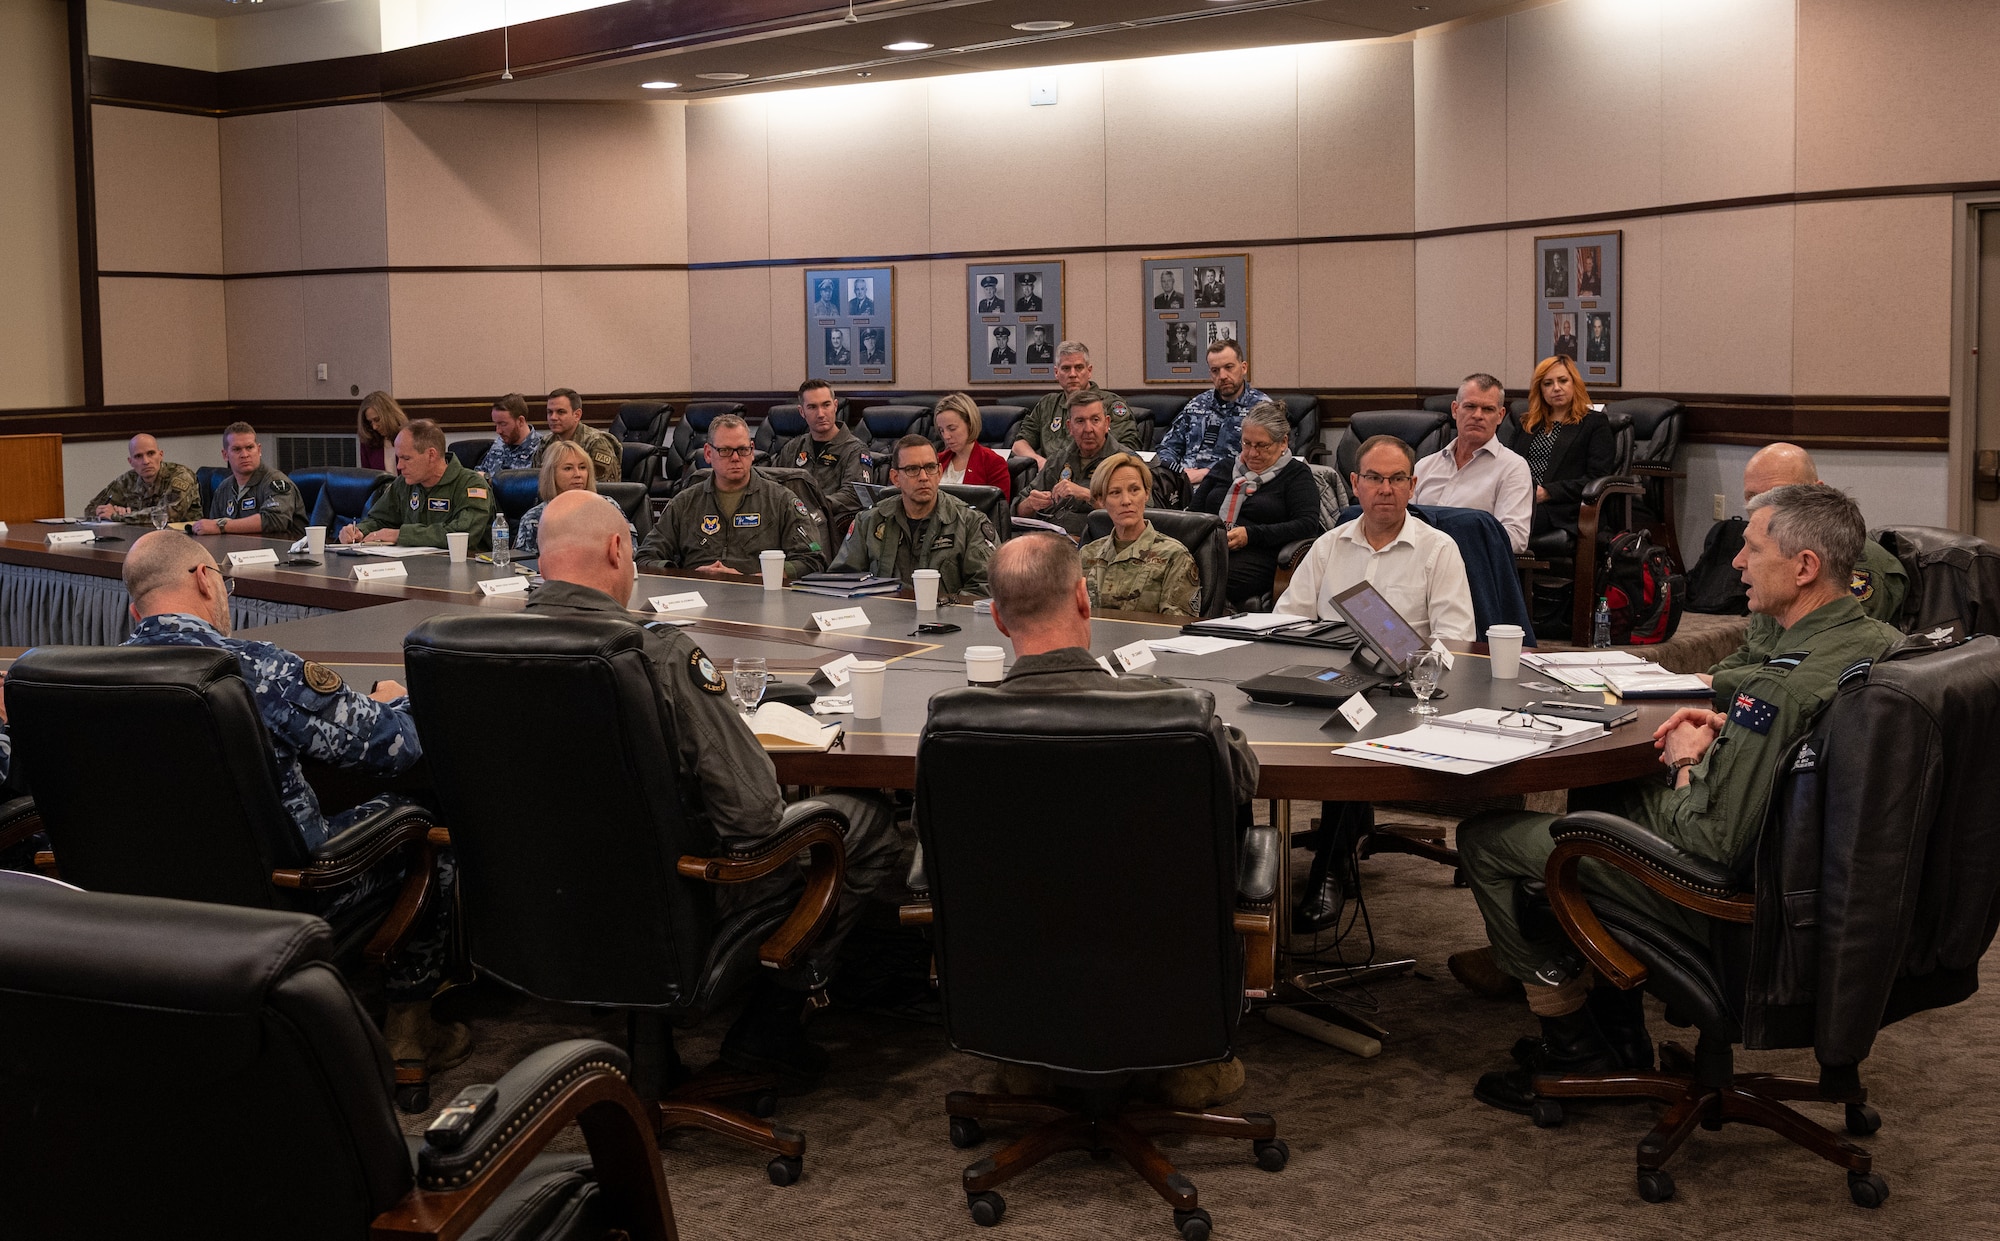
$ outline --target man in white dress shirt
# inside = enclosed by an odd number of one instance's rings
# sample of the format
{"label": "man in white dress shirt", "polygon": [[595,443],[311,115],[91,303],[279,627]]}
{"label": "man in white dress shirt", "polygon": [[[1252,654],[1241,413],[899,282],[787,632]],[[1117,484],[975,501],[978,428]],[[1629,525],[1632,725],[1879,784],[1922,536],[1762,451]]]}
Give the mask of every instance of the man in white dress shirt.
{"label": "man in white dress shirt", "polygon": [[1526,460],[1494,438],[1506,411],[1504,386],[1490,374],[1476,373],[1463,380],[1451,410],[1458,431],[1453,443],[1417,463],[1413,500],[1420,504],[1477,509],[1491,513],[1505,530],[1515,555],[1526,550],[1532,519],[1535,486]]}
{"label": "man in white dress shirt", "polygon": [[1351,485],[1362,507],[1361,516],[1318,537],[1275,607],[1278,612],[1325,618],[1338,616],[1329,600],[1336,594],[1366,579],[1423,637],[1475,641],[1475,622],[1468,579],[1460,552],[1451,538],[1420,520],[1410,520],[1408,509],[1414,487],[1415,453],[1402,439],[1382,434],[1362,443]]}

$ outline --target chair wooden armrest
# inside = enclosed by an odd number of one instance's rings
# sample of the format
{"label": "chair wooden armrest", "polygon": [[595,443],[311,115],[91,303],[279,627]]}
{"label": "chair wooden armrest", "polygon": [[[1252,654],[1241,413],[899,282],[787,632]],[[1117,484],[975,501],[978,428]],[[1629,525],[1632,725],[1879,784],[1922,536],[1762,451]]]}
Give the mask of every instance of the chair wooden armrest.
{"label": "chair wooden armrest", "polygon": [[1574,586],[1571,642],[1582,645],[1589,633],[1596,597],[1597,544],[1602,504],[1610,496],[1642,497],[1645,493],[1644,486],[1629,476],[1608,476],[1592,480],[1585,488],[1578,512],[1578,534],[1574,558]]}
{"label": "chair wooden armrest", "polygon": [[1646,478],[1677,479],[1684,479],[1688,476],[1685,471],[1657,465],[1636,464],[1631,467],[1631,474]]}
{"label": "chair wooden armrest", "polygon": [[42,830],[41,818],[31,798],[19,798],[0,804],[0,850],[11,848],[28,840]]}
{"label": "chair wooden armrest", "polygon": [[832,921],[845,873],[844,837],[847,825],[843,816],[820,801],[804,801],[788,807],[780,832],[752,848],[732,850],[719,859],[685,855],[676,862],[679,875],[716,884],[747,883],[773,873],[806,852],[809,856],[804,893],[779,929],[759,947],[760,962],[768,968],[789,969]]}

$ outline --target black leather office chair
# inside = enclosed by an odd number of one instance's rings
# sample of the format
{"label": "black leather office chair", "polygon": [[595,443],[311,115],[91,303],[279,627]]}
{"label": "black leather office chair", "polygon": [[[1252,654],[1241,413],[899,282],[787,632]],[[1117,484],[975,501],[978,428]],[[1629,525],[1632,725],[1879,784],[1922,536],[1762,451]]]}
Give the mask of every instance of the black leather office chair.
{"label": "black leather office chair", "polygon": [[[1197,617],[1208,618],[1221,615],[1228,607],[1226,592],[1228,569],[1227,529],[1216,514],[1169,509],[1147,508],[1144,515],[1161,533],[1182,543],[1189,551],[1195,563],[1198,576]],[[1086,543],[1109,536],[1113,528],[1110,515],[1101,509],[1088,515],[1084,539]]]}
{"label": "black leather office chair", "polygon": [[976,401],[983,407],[988,404],[1017,406],[1024,410],[1030,410],[1044,397],[1050,394],[1051,389],[1040,389],[987,395],[981,394],[976,397]]}
{"label": "black leather office chair", "polygon": [[596,484],[598,491],[615,499],[634,528],[637,540],[642,542],[649,534],[653,525],[648,489],[643,483],[627,479],[619,482],[600,482]]}
{"label": "black leather office chair", "polygon": [[657,474],[663,456],[662,452],[672,418],[672,407],[668,402],[640,400],[622,402],[609,428],[609,432],[620,441],[621,461],[621,482],[649,485]]}
{"label": "black leather office chair", "polygon": [[932,412],[931,405],[897,403],[873,406],[861,412],[861,425],[855,428],[856,435],[864,442],[874,461],[874,475],[869,481],[879,484],[888,483],[888,471],[893,462],[893,449],[897,440],[907,434],[924,434]]}
{"label": "black leather office chair", "polygon": [[1392,435],[1410,444],[1419,459],[1437,451],[1452,439],[1456,429],[1449,415],[1422,409],[1360,411],[1353,414],[1346,429],[1336,442],[1333,461],[1344,478],[1358,472],[1356,458],[1360,444],[1377,435]]}
{"label": "black leather office chair", "polygon": [[1009,501],[999,488],[987,485],[955,484],[942,484],[940,490],[951,495],[979,511],[992,523],[998,540],[1003,541],[1011,537],[1011,515]]}
{"label": "black leather office chair", "polygon": [[[1527,884],[1526,899],[1545,898],[1564,931],[1601,973],[1600,985],[1644,986],[1665,1004],[1668,1023],[1699,1030],[1696,1049],[1663,1044],[1660,1071],[1572,1077],[1536,1076],[1536,1125],[1560,1124],[1564,1098],[1644,1098],[1667,1104],[1667,1115],[1637,1146],[1637,1189],[1649,1202],[1670,1199],[1676,1188],[1664,1165],[1697,1126],[1714,1130],[1729,1121],[1767,1128],[1845,1169],[1853,1202],[1873,1208],[1889,1193],[1868,1152],[1785,1105],[1789,1100],[1842,1104],[1848,1134],[1866,1137],[1881,1124],[1857,1072],[1880,1028],[1921,1010],[1958,1002],[1974,991],[1979,962],[1994,936],[2000,860],[1992,847],[1991,807],[2000,801],[2000,774],[1986,741],[2000,725],[2000,639],[1983,635],[1951,650],[1895,652],[1846,684],[1782,771],[1767,824],[1749,856],[1729,865],[1687,854],[1638,825],[1608,813],[1573,814],[1557,822],[1542,892]],[[1585,858],[1627,873],[1667,900],[1712,919],[1705,945],[1649,912],[1582,890],[1576,869]],[[1821,1066],[1818,1080],[1734,1071],[1732,1046],[1813,1047]]]}
{"label": "black leather office chair", "polygon": [[[991,1225],[1006,1208],[995,1189],[1054,1152],[1078,1148],[1116,1152],[1172,1206],[1183,1238],[1206,1238],[1211,1224],[1194,1187],[1151,1142],[1154,1135],[1176,1133],[1251,1139],[1260,1167],[1281,1170],[1289,1153],[1269,1115],[1234,1116],[1119,1104],[1118,1093],[1137,1074],[1228,1059],[1247,996],[1271,986],[1270,908],[1278,862],[1273,828],[1254,827],[1239,851],[1231,779],[1212,737],[1213,698],[1208,692],[1177,688],[1140,693],[1100,691],[1029,697],[960,687],[935,695],[918,749],[915,817],[923,850],[918,903],[905,911],[905,921],[930,923],[946,1034],[956,1051],[1052,1071],[1066,1098],[950,1093],[946,1100],[953,1144],[965,1149],[983,1141],[982,1120],[1026,1121],[1036,1126],[1012,1145],[965,1168],[963,1184],[974,1221]],[[1021,769],[1038,772],[1033,783],[1008,777]],[[1064,788],[1054,803],[1034,789]],[[1100,778],[1115,763],[1121,779]]]}
{"label": "black leather office chair", "polygon": [[[1542,565],[1549,581],[1568,585],[1572,593],[1568,635],[1572,643],[1590,632],[1590,620],[1598,595],[1597,572],[1604,548],[1615,535],[1635,526],[1634,500],[1646,496],[1645,485],[1630,473],[1635,436],[1633,420],[1627,413],[1606,409],[1616,445],[1612,473],[1587,482],[1580,498],[1577,535],[1558,528],[1531,535],[1525,557]],[[1498,437],[1504,442],[1518,442],[1519,417],[1509,412]],[[1622,498],[1623,502],[1607,508],[1607,502]]]}
{"label": "black leather office chair", "polygon": [[341,530],[365,517],[381,491],[394,481],[394,475],[384,471],[351,467],[323,467],[291,476],[304,489],[309,485],[315,486],[317,492],[308,525],[325,526],[329,543],[337,541]]}
{"label": "black leather office chair", "polygon": [[1321,433],[1322,429],[1318,398],[1310,393],[1286,392],[1270,394],[1284,411],[1291,428],[1288,447],[1292,454],[1310,463],[1329,460],[1332,455],[1323,442]]}
{"label": "black leather office chair", "polygon": [[1421,403],[1423,409],[1430,412],[1443,414],[1449,417],[1456,399],[1456,392],[1451,393],[1435,394],[1425,397]]}
{"label": "black leather office chair", "polygon": [[1920,632],[1957,622],[1966,634],[2000,633],[2000,548],[1975,536],[1940,528],[1917,526],[1894,526],[1874,533],[1879,542],[1902,562],[1910,581],[1902,612],[1901,627],[1910,632]]}
{"label": "black leather office chair", "polygon": [[799,435],[806,433],[809,429],[797,402],[773,405],[752,433],[756,464],[770,464],[772,456],[782,444]]}
{"label": "black leather office chair", "polygon": [[42,840],[40,817],[32,797],[7,788],[0,791],[0,870],[32,871],[35,854]]}
{"label": "black leather office chair", "polygon": [[1025,495],[1041,469],[1033,457],[1008,455],[1007,460],[1010,476],[1011,496],[1016,503]]}
{"label": "black leather office chair", "polygon": [[[615,1235],[670,1241],[675,1232],[668,1193],[645,1112],[624,1081],[625,1057],[614,1047],[588,1039],[556,1043],[528,1056],[496,1082],[496,1104],[453,1152],[404,1135],[390,1106],[386,1047],[329,961],[334,950],[324,922],[294,913],[79,891],[31,876],[0,873],[0,1029],[5,1029],[6,1086],[0,1090],[0,1236],[88,1241],[171,1236],[259,1241],[469,1236],[537,1241]],[[545,1146],[575,1122],[590,1153],[547,1153]]]}
{"label": "black leather office chair", "polygon": [[484,455],[492,445],[495,437],[494,436],[453,440],[447,444],[447,453],[458,461],[460,465],[467,469],[477,469],[483,459]]}
{"label": "black leather office chair", "polygon": [[492,479],[494,504],[509,523],[510,530],[518,526],[522,516],[541,500],[539,486],[540,471],[535,470],[502,470]]}
{"label": "black leather office chair", "polygon": [[715,418],[724,414],[745,415],[745,407],[738,401],[692,401],[686,405],[680,421],[674,424],[666,442],[672,450],[672,456],[683,473],[706,467],[706,458],[701,450],[706,444],[710,425]]}
{"label": "black leather office chair", "polygon": [[1005,458],[1010,455],[1009,450],[1019,425],[1031,407],[1010,403],[979,406],[981,425],[978,442]]}
{"label": "black leather office chair", "polygon": [[[676,775],[674,719],[661,711],[656,676],[685,674],[683,669],[655,669],[644,653],[640,627],[622,618],[553,617],[529,614],[434,617],[406,638],[404,666],[440,805],[459,817],[453,835],[468,956],[482,974],[544,1001],[627,1010],[637,1093],[655,1107],[658,1128],[699,1127],[772,1153],[767,1173],[776,1185],[790,1184],[801,1174],[804,1137],[712,1100],[769,1093],[775,1079],[722,1074],[679,1081],[671,1027],[726,1001],[763,967],[786,968],[798,959],[832,917],[844,868],[844,820],[823,803],[805,801],[787,807],[784,832],[756,852],[726,853],[688,821]],[[495,780],[490,722],[478,708],[498,687],[523,719],[592,720],[592,728],[552,729],[540,736],[538,760],[562,779]],[[804,897],[767,899],[726,914],[718,910],[711,885],[749,882],[793,865],[802,853],[812,858]]]}
{"label": "black leather office chair", "polygon": [[205,516],[210,510],[216,492],[223,480],[229,476],[230,472],[229,468],[218,466],[201,466],[195,470],[198,491],[200,511]]}
{"label": "black leather office chair", "polygon": [[1150,450],[1155,449],[1189,400],[1188,396],[1168,393],[1142,393],[1124,398],[1130,411],[1141,443],[1129,446],[1139,449]]}
{"label": "black leather office chair", "polygon": [[1630,422],[1633,442],[1629,472],[1646,487],[1639,511],[1628,518],[1628,528],[1648,528],[1655,540],[1668,548],[1677,564],[1687,566],[1678,544],[1674,483],[1686,475],[1677,465],[1686,416],[1685,405],[1669,398],[1637,398],[1607,402],[1606,413],[1624,415]]}

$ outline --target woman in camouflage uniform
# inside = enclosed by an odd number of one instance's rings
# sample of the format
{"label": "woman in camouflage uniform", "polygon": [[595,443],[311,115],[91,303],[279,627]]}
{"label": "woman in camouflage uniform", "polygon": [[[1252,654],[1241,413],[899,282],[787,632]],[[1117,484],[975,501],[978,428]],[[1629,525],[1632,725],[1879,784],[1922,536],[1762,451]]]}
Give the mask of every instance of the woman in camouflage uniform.
{"label": "woman in camouflage uniform", "polygon": [[1113,534],[1082,547],[1083,570],[1093,609],[1141,612],[1194,618],[1198,612],[1199,578],[1192,556],[1183,544],[1158,532],[1145,517],[1145,506],[1152,492],[1152,473],[1145,462],[1131,453],[1120,453],[1107,458],[1093,474],[1089,488],[1094,503],[1112,516]]}

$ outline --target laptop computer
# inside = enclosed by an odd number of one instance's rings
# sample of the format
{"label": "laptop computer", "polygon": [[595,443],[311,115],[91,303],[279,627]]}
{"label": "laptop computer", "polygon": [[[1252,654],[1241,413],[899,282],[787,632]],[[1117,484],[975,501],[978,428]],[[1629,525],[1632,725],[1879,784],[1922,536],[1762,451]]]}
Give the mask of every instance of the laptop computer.
{"label": "laptop computer", "polygon": [[1255,702],[1280,705],[1337,706],[1356,693],[1396,686],[1412,660],[1429,646],[1374,587],[1365,581],[1335,595],[1330,602],[1363,645],[1346,665],[1305,664],[1283,667],[1239,683],[1239,688]]}

